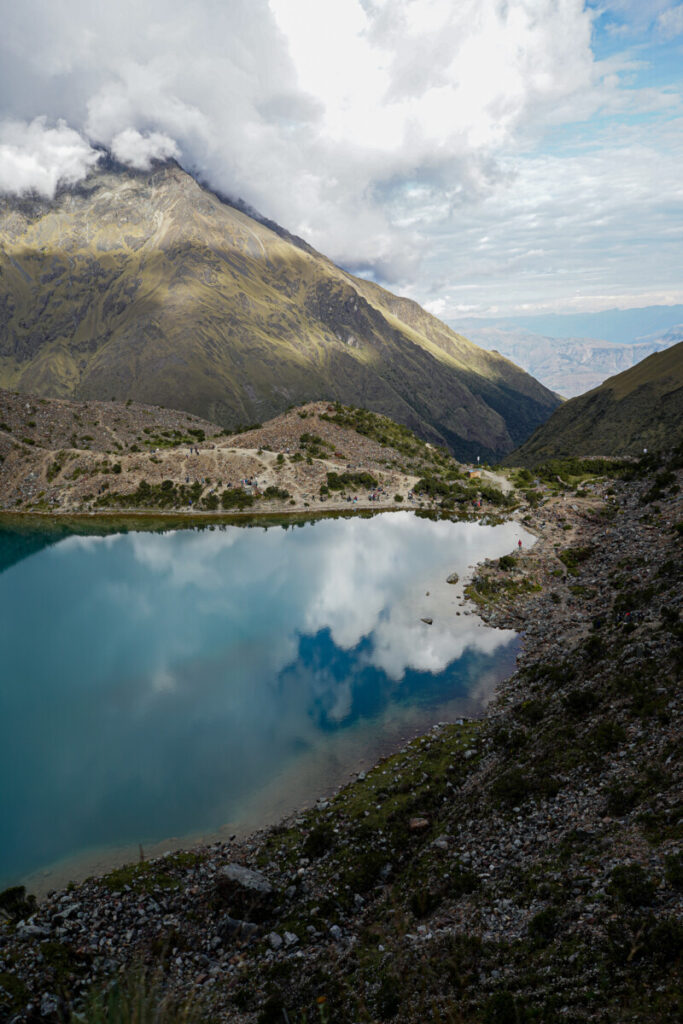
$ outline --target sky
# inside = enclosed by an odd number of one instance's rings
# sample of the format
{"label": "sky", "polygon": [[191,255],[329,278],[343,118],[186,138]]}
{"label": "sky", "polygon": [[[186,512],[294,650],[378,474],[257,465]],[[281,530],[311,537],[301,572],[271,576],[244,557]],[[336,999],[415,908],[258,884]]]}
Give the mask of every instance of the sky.
{"label": "sky", "polygon": [[593,311],[683,302],[683,4],[667,0],[210,0],[127,0],[99,5],[87,0],[0,0],[0,191],[53,193],[60,183],[75,183],[90,171],[105,146],[122,162],[143,169],[171,156],[223,195],[244,200],[347,268],[415,299],[443,318]]}

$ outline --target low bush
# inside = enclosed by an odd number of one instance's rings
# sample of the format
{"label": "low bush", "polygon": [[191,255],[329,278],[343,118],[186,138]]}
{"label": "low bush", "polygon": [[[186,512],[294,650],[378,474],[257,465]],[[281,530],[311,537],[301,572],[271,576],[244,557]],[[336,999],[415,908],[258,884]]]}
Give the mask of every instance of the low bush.
{"label": "low bush", "polygon": [[655,892],[655,884],[647,875],[643,868],[638,863],[628,865],[619,865],[613,869],[608,887],[608,891],[618,902],[631,907],[638,907],[648,905],[652,902]]}
{"label": "low bush", "polygon": [[377,487],[378,483],[377,479],[367,472],[360,472],[356,473],[346,472],[339,474],[335,472],[327,472],[327,486],[330,491],[340,491],[344,490],[348,487],[353,487],[369,489],[373,489]]}
{"label": "low bush", "polygon": [[558,912],[554,907],[549,907],[535,914],[530,920],[528,930],[530,939],[535,947],[540,948],[547,946],[552,940],[556,934],[558,926]]}

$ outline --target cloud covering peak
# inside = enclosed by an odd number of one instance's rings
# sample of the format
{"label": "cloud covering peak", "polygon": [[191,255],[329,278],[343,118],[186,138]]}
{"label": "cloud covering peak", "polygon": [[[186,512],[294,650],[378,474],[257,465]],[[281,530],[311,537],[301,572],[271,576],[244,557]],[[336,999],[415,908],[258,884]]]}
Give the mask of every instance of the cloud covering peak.
{"label": "cloud covering peak", "polygon": [[19,192],[33,190],[46,197],[52,197],[59,183],[72,184],[82,180],[100,156],[78,132],[68,126],[65,121],[59,119],[54,127],[48,127],[45,117],[39,117],[28,123],[11,120],[0,122],[0,191]]}
{"label": "cloud covering peak", "polygon": [[[555,161],[577,147],[576,127],[601,122],[599,146],[616,168],[634,144],[614,133],[615,118],[670,117],[680,108],[678,92],[667,87],[637,87],[638,65],[630,53],[596,55],[596,25],[609,16],[575,0],[327,0],[323,5],[304,0],[196,0],[125,0],[101,8],[78,0],[25,0],[6,9],[0,47],[0,189],[13,192],[33,188],[48,196],[60,180],[73,183],[97,162],[96,146],[108,147],[120,161],[142,170],[172,155],[222,193],[242,198],[345,265],[359,267],[424,301],[441,302],[449,312],[463,301],[483,308],[522,264],[529,273],[525,286],[533,302],[548,264],[547,230],[530,240],[528,228],[535,220],[546,228],[557,214]],[[480,249],[492,221],[515,217],[522,206],[524,231],[499,238],[497,253]],[[657,4],[651,11],[652,34],[674,33],[680,5]],[[585,223],[575,210],[577,232],[595,222],[596,210],[590,201],[606,179],[590,166]],[[631,184],[621,191],[617,173],[611,191],[625,200],[616,216],[624,225],[633,219]],[[669,156],[640,145],[641,161],[669,172]],[[614,0],[612,21],[625,17],[621,0]],[[467,247],[466,276],[457,256],[464,243]]]}

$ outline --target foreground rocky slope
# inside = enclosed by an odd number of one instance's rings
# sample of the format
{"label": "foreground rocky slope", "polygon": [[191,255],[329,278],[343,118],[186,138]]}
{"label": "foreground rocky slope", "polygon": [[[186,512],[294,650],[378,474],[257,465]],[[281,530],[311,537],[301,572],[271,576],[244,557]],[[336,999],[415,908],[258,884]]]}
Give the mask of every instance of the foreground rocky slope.
{"label": "foreground rocky slope", "polygon": [[283,230],[256,220],[215,196],[172,162],[144,174],[105,161],[78,187],[62,190],[53,202],[35,197],[0,198],[0,386],[46,396],[142,402],[182,409],[230,428],[275,416],[292,404],[329,397],[389,415],[431,441],[447,445],[459,457],[499,457],[521,443],[557,406],[558,398],[510,361],[477,347],[413,303],[347,273]]}
{"label": "foreground rocky slope", "polygon": [[515,452],[503,461],[509,465],[535,466],[548,458],[570,456],[576,453],[587,455],[641,455],[644,449],[659,450],[675,447],[683,438],[683,341],[662,352],[653,354],[631,368],[607,380],[600,386],[567,402]]}
{"label": "foreground rocky slope", "polygon": [[[665,1022],[679,1019],[683,900],[681,793],[681,504],[681,453],[664,466],[651,460],[619,470],[632,479],[590,480],[576,493],[546,491],[521,513],[540,539],[534,548],[479,567],[468,591],[489,621],[524,628],[525,639],[517,673],[503,686],[484,721],[439,726],[293,820],[249,839],[133,865],[49,897],[37,910],[17,892],[3,898],[8,920],[0,934],[0,1011],[8,1020],[56,1020],[111,975],[121,977],[112,1006],[159,1004],[163,992],[176,994],[186,1019],[238,1021],[458,1021],[504,1024],[539,1021]],[[103,1006],[92,996],[84,1019],[104,1019]],[[165,1003],[166,1019],[177,1019]]]}

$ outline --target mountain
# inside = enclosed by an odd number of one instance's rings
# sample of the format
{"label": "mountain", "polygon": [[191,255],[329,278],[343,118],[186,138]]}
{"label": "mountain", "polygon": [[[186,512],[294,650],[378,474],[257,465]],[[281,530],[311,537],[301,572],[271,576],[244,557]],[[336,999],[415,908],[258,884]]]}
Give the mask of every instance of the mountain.
{"label": "mountain", "polygon": [[683,338],[680,328],[672,328],[663,335],[622,344],[582,337],[548,337],[520,328],[487,327],[468,327],[467,332],[470,339],[488,350],[496,351],[521,366],[550,389],[566,397],[574,397],[594,388],[610,377],[629,368],[655,352],[663,350]]}
{"label": "mountain", "polygon": [[651,356],[584,395],[569,400],[556,411],[547,423],[537,430],[527,442],[503,461],[510,465],[532,466],[549,457],[581,455],[638,455],[646,448],[653,450],[668,450],[683,440],[683,342]]}
{"label": "mountain", "polygon": [[683,340],[683,323],[678,323],[663,331],[658,331],[638,339],[639,342],[648,343],[661,343],[663,347],[668,347]]}
{"label": "mountain", "polygon": [[263,420],[307,399],[335,399],[386,414],[431,441],[447,445],[458,457],[498,458],[523,441],[557,407],[557,397],[508,360],[475,346],[412,302],[347,273],[284,230],[258,220],[210,192],[172,161],[147,172],[134,172],[107,160],[79,186],[61,189],[53,202],[33,196],[0,198],[0,386],[25,392],[81,400],[131,400],[181,409],[228,427]]}

